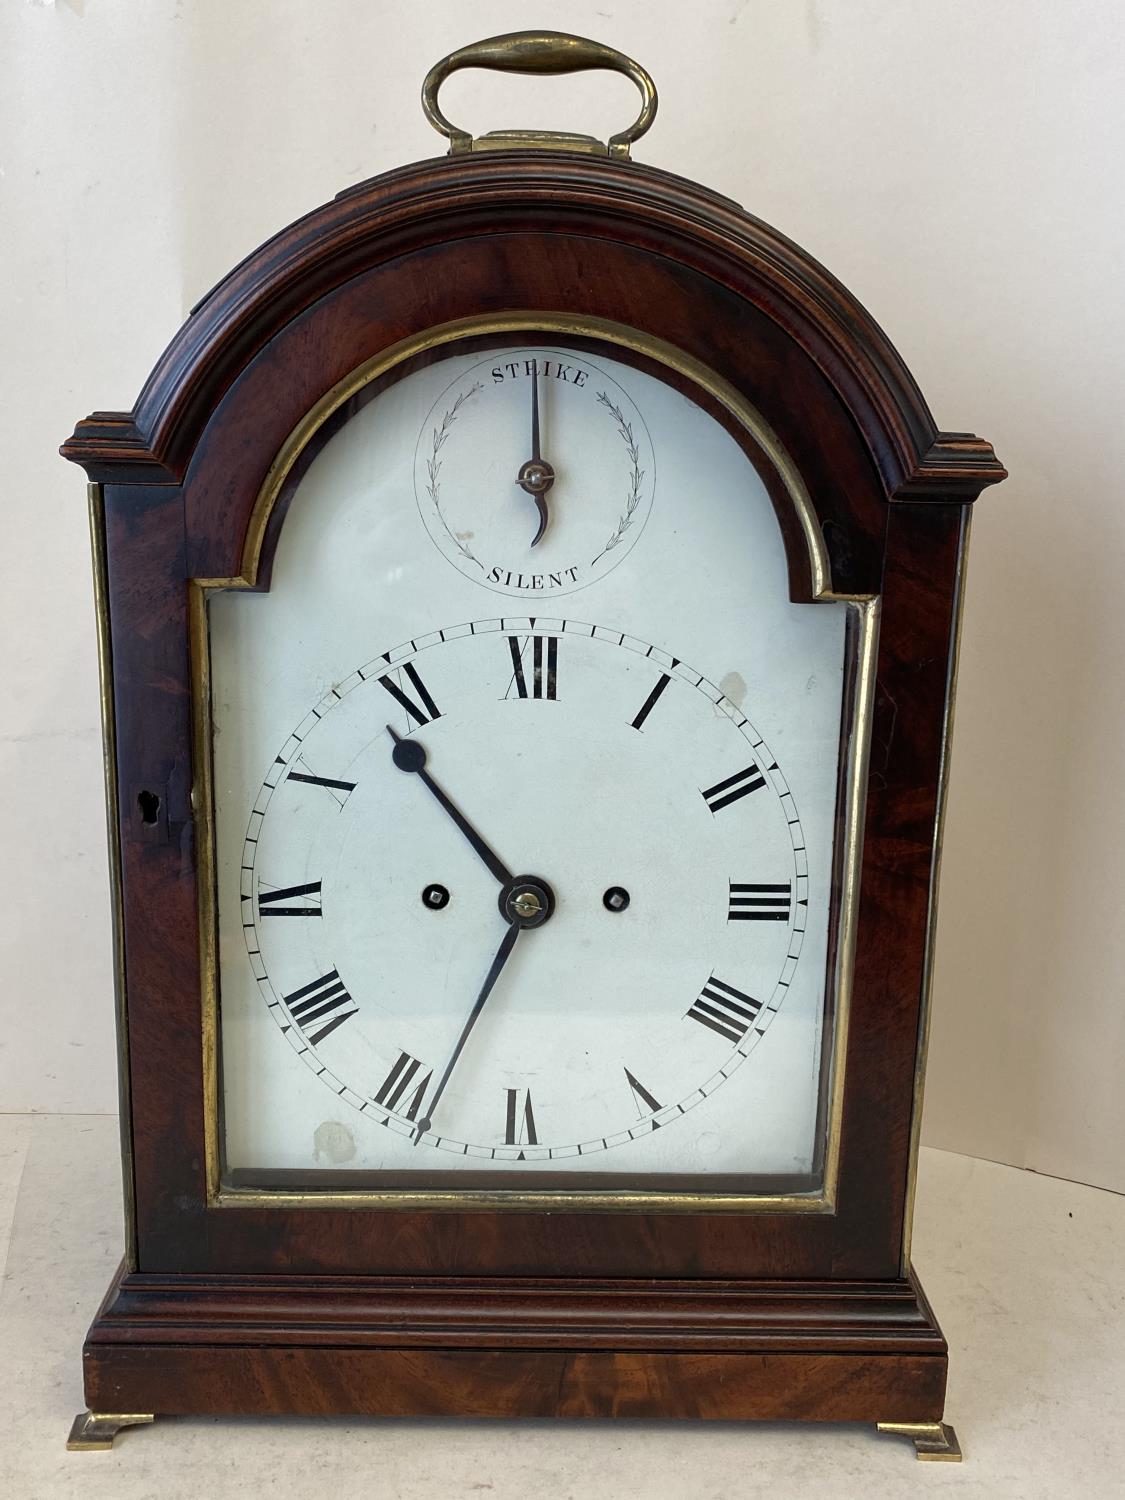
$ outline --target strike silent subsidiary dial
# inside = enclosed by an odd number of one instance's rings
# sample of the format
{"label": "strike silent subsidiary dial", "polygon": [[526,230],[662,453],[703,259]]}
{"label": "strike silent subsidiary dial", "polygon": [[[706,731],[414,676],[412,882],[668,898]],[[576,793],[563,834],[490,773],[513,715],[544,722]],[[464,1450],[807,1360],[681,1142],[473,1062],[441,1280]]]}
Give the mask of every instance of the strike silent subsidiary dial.
{"label": "strike silent subsidiary dial", "polygon": [[496,593],[531,599],[569,594],[604,577],[628,555],[643,533],[655,495],[655,454],[644,418],[624,389],[597,364],[574,351],[529,347],[503,349],[470,366],[444,389],[428,412],[417,441],[414,478],[419,514],[435,546],[464,576]]}

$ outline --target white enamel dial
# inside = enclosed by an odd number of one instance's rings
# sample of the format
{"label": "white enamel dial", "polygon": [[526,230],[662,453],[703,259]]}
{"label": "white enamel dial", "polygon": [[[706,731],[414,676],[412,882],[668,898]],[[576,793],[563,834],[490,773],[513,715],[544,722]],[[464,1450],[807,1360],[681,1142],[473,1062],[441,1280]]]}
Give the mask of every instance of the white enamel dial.
{"label": "white enamel dial", "polygon": [[[353,1108],[409,1136],[423,1120],[422,1143],[453,1153],[533,1161],[576,1157],[624,1145],[673,1122],[712,1094],[759,1044],[784,1001],[800,956],[809,888],[804,840],[795,800],[771,751],[744,713],[696,670],[648,643],[574,619],[507,617],[458,624],[382,653],[343,678],[307,713],[281,746],[251,813],[242,869],[243,918],[250,961],[271,1014],[303,1061]],[[535,876],[555,899],[549,917],[524,932],[435,1105],[434,1093],[507,924],[497,901],[519,875]],[[429,787],[395,765],[395,746],[423,746],[426,770],[508,872],[494,874]]]}
{"label": "white enamel dial", "polygon": [[[600,346],[595,353],[532,335],[522,345],[451,349],[382,389],[322,446],[291,498],[266,592],[215,594],[210,603],[225,1163],[235,1182],[329,1186],[340,1172],[362,1184],[628,1185],[638,1189],[815,1187],[823,1156],[830,1029],[826,1026],[847,604],[792,605],[778,523],[763,482],[735,440],[693,399]],[[528,462],[546,464],[551,483],[520,487]]]}

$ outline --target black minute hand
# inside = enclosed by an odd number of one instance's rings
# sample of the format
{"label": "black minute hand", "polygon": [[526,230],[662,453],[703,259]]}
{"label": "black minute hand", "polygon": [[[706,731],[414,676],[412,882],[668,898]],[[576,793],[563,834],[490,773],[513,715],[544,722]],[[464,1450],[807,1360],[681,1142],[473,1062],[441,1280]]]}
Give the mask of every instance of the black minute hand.
{"label": "black minute hand", "polygon": [[418,1144],[424,1134],[432,1128],[432,1117],[471,1031],[515,946],[522,927],[514,923],[509,928],[489,969],[483,984],[433,1095],[427,1104],[425,1116],[416,1123],[414,1145]]}
{"label": "black minute hand", "polygon": [[426,770],[426,751],[419,741],[401,736],[388,724],[387,729],[394,743],[392,758],[397,768],[403,771],[416,774],[460,830],[484,864],[502,885],[510,884],[513,879],[512,874]]}

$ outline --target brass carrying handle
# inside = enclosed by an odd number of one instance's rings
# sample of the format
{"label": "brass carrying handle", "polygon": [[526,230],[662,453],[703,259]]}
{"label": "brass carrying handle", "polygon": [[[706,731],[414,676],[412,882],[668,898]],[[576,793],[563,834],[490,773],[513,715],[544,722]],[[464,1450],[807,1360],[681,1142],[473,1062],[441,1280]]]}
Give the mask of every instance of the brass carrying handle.
{"label": "brass carrying handle", "polygon": [[[526,74],[559,74],[598,69],[617,71],[632,79],[640,92],[643,104],[636,120],[626,129],[612,136],[600,150],[616,157],[629,158],[631,144],[648,130],[656,115],[658,103],[655,86],[647,71],[627,56],[603,44],[581,37],[559,32],[524,31],[495,36],[460,48],[439,61],[428,73],[422,87],[422,108],[431,125],[450,140],[453,155],[474,150],[472,134],[453,125],[439,108],[437,98],[440,86],[452,72],[471,67]],[[590,139],[551,132],[505,132],[481,139],[499,145],[557,145],[588,149],[599,145]]]}

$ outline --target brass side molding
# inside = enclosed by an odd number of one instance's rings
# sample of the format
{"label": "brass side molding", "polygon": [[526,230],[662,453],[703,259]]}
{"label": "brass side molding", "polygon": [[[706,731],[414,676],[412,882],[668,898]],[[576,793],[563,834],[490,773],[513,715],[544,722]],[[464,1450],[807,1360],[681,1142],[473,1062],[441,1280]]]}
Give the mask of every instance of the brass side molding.
{"label": "brass side molding", "polygon": [[68,1451],[106,1451],[112,1448],[115,1437],[125,1427],[133,1425],[144,1425],[153,1423],[155,1414],[129,1413],[99,1413],[87,1411],[76,1416],[72,1425],[66,1445]]}
{"label": "brass side molding", "polygon": [[[582,37],[559,32],[524,31],[503,34],[468,45],[447,55],[431,68],[422,86],[422,108],[430,124],[450,141],[450,155],[489,150],[521,148],[554,148],[629,159],[631,144],[648,130],[656,115],[659,100],[650,74],[631,58],[603,44]],[[635,83],[641,95],[641,109],[636,121],[604,143],[590,136],[559,132],[523,130],[492,132],[477,138],[452,123],[439,108],[437,98],[441,84],[452,72],[471,67],[533,75],[549,75],[601,69],[622,73]]]}
{"label": "brass side molding", "polygon": [[914,1443],[917,1459],[921,1461],[939,1461],[962,1462],[962,1453],[954,1429],[943,1422],[923,1423],[877,1423],[878,1433],[907,1437]]}

